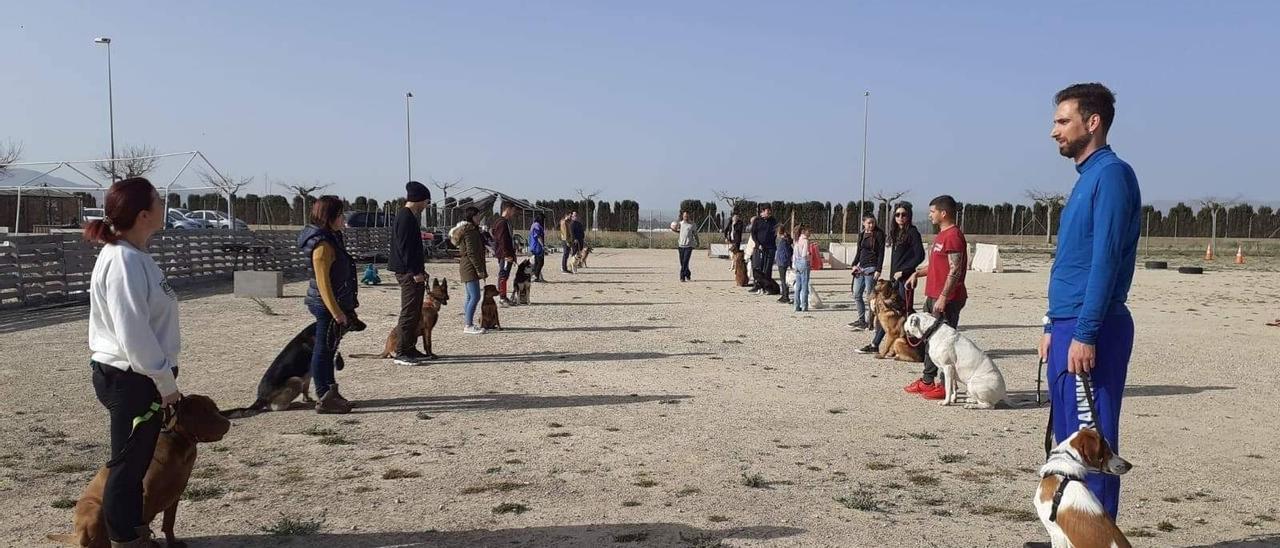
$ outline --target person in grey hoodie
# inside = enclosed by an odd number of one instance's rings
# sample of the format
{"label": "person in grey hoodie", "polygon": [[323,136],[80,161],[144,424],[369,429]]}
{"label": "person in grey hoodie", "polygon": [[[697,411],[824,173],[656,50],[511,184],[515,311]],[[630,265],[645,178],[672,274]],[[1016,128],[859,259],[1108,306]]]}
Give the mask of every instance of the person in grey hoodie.
{"label": "person in grey hoodie", "polygon": [[679,222],[673,223],[671,229],[679,234],[677,244],[680,267],[680,282],[691,281],[691,273],[689,265],[693,249],[699,246],[696,226],[689,219],[689,212],[683,211]]}

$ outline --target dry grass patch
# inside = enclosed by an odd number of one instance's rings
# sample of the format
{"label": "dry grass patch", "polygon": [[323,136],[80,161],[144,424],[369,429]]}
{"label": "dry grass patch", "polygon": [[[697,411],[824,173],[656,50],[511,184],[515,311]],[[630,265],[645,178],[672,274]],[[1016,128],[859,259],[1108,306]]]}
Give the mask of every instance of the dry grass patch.
{"label": "dry grass patch", "polygon": [[463,488],[460,493],[464,495],[475,494],[479,494],[489,492],[510,492],[525,487],[530,484],[513,482],[499,482]]}
{"label": "dry grass patch", "polygon": [[396,468],[392,468],[385,471],[382,476],[382,479],[387,480],[414,478],[418,478],[422,476],[421,472],[415,471],[409,471]]}

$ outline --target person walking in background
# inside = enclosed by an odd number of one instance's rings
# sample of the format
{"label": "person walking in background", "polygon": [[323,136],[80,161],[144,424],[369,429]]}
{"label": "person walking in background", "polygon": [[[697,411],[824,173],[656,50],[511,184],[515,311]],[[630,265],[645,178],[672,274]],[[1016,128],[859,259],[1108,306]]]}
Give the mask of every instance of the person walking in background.
{"label": "person walking in background", "polygon": [[309,224],[299,233],[298,246],[311,259],[312,275],[304,303],[315,318],[315,339],[311,361],[311,381],[318,399],[315,409],[319,414],[347,414],[354,406],[339,393],[334,371],[337,341],[346,330],[363,330],[363,325],[356,317],[356,309],[359,305],[355,261],[346,250],[342,232],[345,227],[344,204],[337,196],[321,196],[312,207]]}
{"label": "person walking in background", "polygon": [[677,247],[680,266],[680,282],[691,281],[691,273],[689,265],[693,250],[699,245],[696,227],[689,219],[689,213],[685,210],[681,215],[681,219],[672,225],[672,231],[679,233]]}
{"label": "person walking in background", "polygon": [[530,254],[534,257],[533,268],[533,281],[538,282],[546,282],[542,275],[545,259],[546,248],[544,224],[544,215],[541,213],[535,213],[533,222],[530,228],[529,237],[529,248]]}
{"label": "person walking in background", "polygon": [[[889,274],[884,278],[893,283],[903,300],[905,308],[904,314],[909,314],[913,309],[913,293],[906,285],[906,279],[915,272],[925,257],[920,234],[912,223],[912,209],[909,203],[900,202],[895,209],[894,218],[888,236],[888,241],[891,246]],[[865,354],[876,353],[885,335],[883,326],[877,326],[871,343],[856,351]]]}
{"label": "person walking in background", "polygon": [[766,203],[760,206],[759,215],[751,221],[751,236],[756,245],[752,258],[752,269],[754,273],[753,292],[764,295],[769,284],[765,280],[772,280],[773,263],[776,250],[776,238],[777,220],[773,218],[771,205]]}
{"label": "person walking in background", "polygon": [[388,268],[394,273],[400,288],[400,312],[396,327],[399,335],[398,346],[393,357],[395,363],[402,365],[413,365],[429,358],[417,349],[416,345],[427,278],[425,271],[425,257],[422,243],[420,215],[430,202],[430,190],[417,181],[409,181],[406,185],[406,204],[398,210],[393,223]]}
{"label": "person walking in background", "polygon": [[[1047,361],[1053,431],[1060,442],[1083,426],[1098,426],[1113,452],[1119,453],[1120,412],[1134,339],[1134,321],[1125,303],[1134,274],[1141,222],[1141,195],[1136,173],[1108,146],[1107,137],[1115,117],[1115,95],[1100,83],[1067,86],[1055,96],[1056,110],[1051,134],[1063,156],[1072,159],[1079,175],[1060,218],[1059,238],[1048,287],[1048,312],[1038,355]],[[1118,514],[1120,478],[1112,475],[1090,474],[1084,482],[1114,520]],[[1092,379],[1097,416],[1090,410],[1082,384],[1076,381],[1083,374]]]}
{"label": "person walking in background", "polygon": [[165,226],[165,204],[152,184],[145,178],[128,178],[112,184],[104,198],[104,217],[87,223],[83,236],[85,240],[102,244],[91,275],[88,336],[92,382],[97,397],[109,414],[110,457],[102,497],[102,513],[112,547],[154,547],[148,523],[143,520],[143,481],[151,462],[164,417],[160,410],[172,407],[181,397],[176,381],[180,346],[178,297],[147,250],[149,239]]}
{"label": "person walking in background", "polygon": [[787,283],[787,272],[792,262],[793,250],[791,236],[784,225],[779,225],[776,230],[777,242],[777,249],[775,253],[775,260],[778,272],[778,281],[780,288],[780,296],[777,302],[790,304],[792,302],[789,295],[789,291]]}
{"label": "person walking in background", "polygon": [[[958,328],[959,314],[967,302],[967,291],[964,283],[968,265],[967,244],[964,234],[955,223],[957,203],[950,195],[941,195],[930,202],[929,219],[939,230],[930,249],[929,261],[926,269],[919,269],[910,276],[906,283],[909,288],[914,288],[919,277],[927,278],[925,290],[926,297],[924,312],[939,318],[952,328]],[[924,340],[921,351],[924,361],[922,376],[904,388],[907,393],[917,393],[926,399],[940,400],[945,398],[946,393],[942,382],[934,382],[940,375],[928,352],[928,340]]]}
{"label": "person walking in background", "polygon": [[568,266],[568,261],[572,251],[572,243],[573,239],[571,229],[572,217],[573,213],[566,213],[560,221],[559,226],[560,237],[562,242],[563,251],[562,262],[562,273],[570,273]]}
{"label": "person walking in background", "polygon": [[878,226],[874,216],[864,217],[852,267],[852,291],[857,311],[857,319],[849,326],[860,329],[869,329],[874,323],[874,319],[868,308],[867,303],[874,289],[876,275],[882,265],[885,242],[885,234]]}
{"label": "person walking in background", "polygon": [[585,225],[579,219],[577,212],[571,213],[570,225],[572,240],[572,253],[576,256],[585,248]]}
{"label": "person walking in background", "polygon": [[493,223],[490,232],[494,241],[494,255],[498,263],[498,280],[499,304],[505,307],[513,304],[507,293],[508,280],[516,259],[516,253],[510,221],[517,209],[513,203],[504,201],[501,207],[499,218]]}
{"label": "person walking in background", "polygon": [[795,231],[795,244],[793,254],[792,267],[796,273],[796,297],[794,301],[794,311],[799,312],[808,312],[809,281],[811,266],[809,241],[810,229],[806,224],[800,224]]}
{"label": "person walking in background", "polygon": [[484,242],[479,226],[480,211],[475,207],[467,207],[464,211],[464,219],[450,230],[450,239],[459,250],[459,270],[460,280],[465,286],[464,317],[464,334],[482,334],[486,331],[474,323],[475,312],[481,298],[481,280],[487,279]]}

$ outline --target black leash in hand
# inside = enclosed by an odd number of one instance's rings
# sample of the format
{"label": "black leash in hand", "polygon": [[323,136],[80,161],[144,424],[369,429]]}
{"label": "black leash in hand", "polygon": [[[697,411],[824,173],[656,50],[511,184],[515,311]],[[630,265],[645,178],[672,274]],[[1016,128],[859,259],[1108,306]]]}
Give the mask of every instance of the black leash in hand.
{"label": "black leash in hand", "polygon": [[[1098,415],[1090,375],[1086,373],[1076,374],[1077,380],[1084,389],[1085,396],[1092,420],[1092,428],[1097,431],[1103,443],[1107,443],[1104,433],[1100,425],[1100,419]],[[1052,393],[1053,387],[1069,372],[1063,371],[1050,384],[1050,410],[1044,438],[1044,448],[1047,461],[1053,448],[1053,414]]]}

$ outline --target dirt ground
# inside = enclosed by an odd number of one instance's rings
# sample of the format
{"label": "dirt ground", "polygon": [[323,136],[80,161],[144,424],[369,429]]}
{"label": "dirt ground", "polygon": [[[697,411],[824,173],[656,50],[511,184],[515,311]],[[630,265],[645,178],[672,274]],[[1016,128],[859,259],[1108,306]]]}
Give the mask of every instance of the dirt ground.
{"label": "dirt ground", "polygon": [[[578,275],[565,275],[548,260],[548,283],[534,286],[532,306],[501,310],[505,331],[475,337],[461,334],[462,287],[453,284],[435,336],[439,361],[416,367],[395,366],[388,360],[350,358],[338,377],[344,394],[359,405],[350,416],[321,416],[304,409],[239,419],[223,442],[203,445],[194,478],[178,514],[177,533],[194,547],[341,546],[877,546],[1006,547],[1046,538],[1031,506],[1047,409],[1035,406],[1036,356],[1048,262],[1009,256],[1004,274],[971,273],[961,328],[995,359],[1009,386],[1012,408],[984,411],[944,408],[901,391],[921,365],[881,361],[852,352],[871,336],[845,327],[853,318],[847,271],[816,271],[813,279],[830,308],[803,313],[733,286],[726,261],[695,256],[692,283],[678,283],[675,251],[599,250]],[[1280,473],[1280,401],[1274,382],[1278,328],[1263,325],[1280,315],[1280,272],[1213,272],[1200,276],[1139,269],[1130,300],[1138,328],[1122,422],[1123,453],[1136,467],[1124,478],[1120,524],[1137,546],[1274,546],[1280,544],[1280,495],[1272,482]],[[0,546],[43,546],[45,533],[69,531],[74,499],[106,456],[106,417],[89,384],[83,307],[10,316],[0,339]],[[181,386],[185,392],[210,395],[225,409],[248,404],[262,371],[287,340],[310,320],[300,300],[306,286],[295,282],[265,310],[249,300],[185,289]],[[378,352],[398,308],[398,289],[387,285],[362,290],[360,313],[372,328],[344,339],[343,354]],[[432,264],[429,272],[457,281],[456,265]]]}

